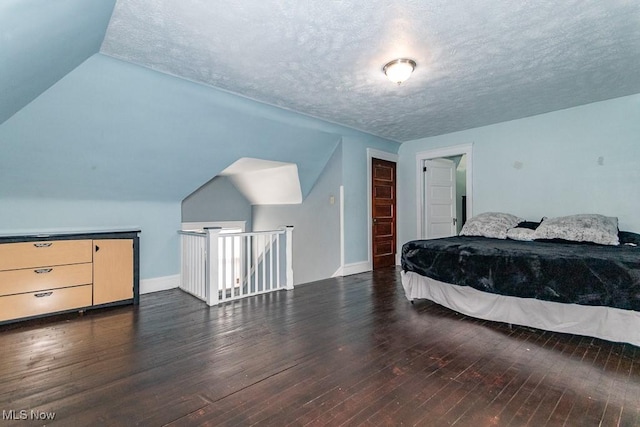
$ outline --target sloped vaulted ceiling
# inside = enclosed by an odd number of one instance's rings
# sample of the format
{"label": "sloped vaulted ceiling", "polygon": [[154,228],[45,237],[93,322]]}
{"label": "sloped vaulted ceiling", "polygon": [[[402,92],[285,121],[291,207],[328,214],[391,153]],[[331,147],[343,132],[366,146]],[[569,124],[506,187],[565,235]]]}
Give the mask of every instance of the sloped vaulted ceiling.
{"label": "sloped vaulted ceiling", "polygon": [[114,8],[115,0],[1,0],[0,8],[0,124],[5,121],[89,57],[98,52]]}
{"label": "sloped vaulted ceiling", "polygon": [[304,117],[191,82],[97,54],[93,56],[0,126],[0,145],[4,148],[0,160],[0,197],[48,197],[52,198],[179,201],[241,157],[251,157],[298,164],[301,190],[306,197],[340,140],[340,136],[331,132],[297,124]]}
{"label": "sloped vaulted ceiling", "polygon": [[179,201],[242,156],[297,164],[303,197],[308,194],[343,135],[360,135],[383,141],[370,135],[271,106],[184,79],[97,53],[114,5],[112,0],[10,0],[0,3],[0,110],[2,116],[0,131],[0,198],[43,198],[81,200],[120,200]]}
{"label": "sloped vaulted ceiling", "polygon": [[302,198],[297,165],[290,163],[267,161],[251,158],[241,158],[221,172],[220,176],[227,176],[239,192],[253,205],[298,204],[302,203]]}

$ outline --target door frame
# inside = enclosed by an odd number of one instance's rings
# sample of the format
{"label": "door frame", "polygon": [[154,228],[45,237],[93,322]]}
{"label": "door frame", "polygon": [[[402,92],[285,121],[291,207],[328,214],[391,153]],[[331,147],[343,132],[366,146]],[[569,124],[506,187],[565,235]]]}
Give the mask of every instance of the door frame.
{"label": "door frame", "polygon": [[473,210],[473,195],[472,162],[473,158],[472,154],[473,148],[473,143],[470,143],[424,151],[416,153],[416,211],[417,229],[416,238],[421,239],[428,238],[424,234],[423,226],[425,217],[425,211],[424,207],[425,203],[423,171],[423,166],[425,161],[439,158],[449,157],[466,154],[467,171],[466,169],[467,218],[471,218]]}
{"label": "door frame", "polygon": [[[371,148],[367,148],[367,219],[367,234],[368,238],[367,259],[368,271],[373,271],[372,243],[372,159],[375,158],[396,163],[396,172],[399,155]],[[396,264],[398,264],[398,241],[397,230],[396,233]],[[397,198],[396,200],[396,212],[394,212],[396,224],[398,220],[397,211]],[[396,196],[397,194],[397,179],[396,177]]]}
{"label": "door frame", "polygon": [[[437,180],[429,173],[435,168],[446,168],[451,171],[452,182],[449,183],[450,193],[451,198],[449,204],[452,214],[452,218],[449,218],[448,225],[449,229],[447,237],[457,235],[457,208],[458,204],[457,200],[457,188],[458,182],[456,162],[447,157],[442,157],[423,161],[423,178],[422,182],[425,189],[423,194],[431,194],[433,182]],[[429,235],[429,231],[434,223],[430,223],[437,215],[430,215],[432,204],[430,204],[429,209],[425,213],[423,227],[426,227],[425,234]],[[426,204],[423,204],[423,208],[427,208]]]}

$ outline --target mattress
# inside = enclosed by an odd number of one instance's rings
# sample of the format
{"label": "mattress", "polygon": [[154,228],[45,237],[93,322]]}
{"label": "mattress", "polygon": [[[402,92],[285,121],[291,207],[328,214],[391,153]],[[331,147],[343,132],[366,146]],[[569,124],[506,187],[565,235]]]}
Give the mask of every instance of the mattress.
{"label": "mattress", "polygon": [[457,236],[447,238],[427,240],[417,240],[406,243],[402,250],[402,269],[443,283],[470,287],[480,291],[511,297],[528,298],[559,303],[611,307],[619,309],[640,311],[640,247],[627,245],[609,246],[585,243],[502,240],[483,237]]}

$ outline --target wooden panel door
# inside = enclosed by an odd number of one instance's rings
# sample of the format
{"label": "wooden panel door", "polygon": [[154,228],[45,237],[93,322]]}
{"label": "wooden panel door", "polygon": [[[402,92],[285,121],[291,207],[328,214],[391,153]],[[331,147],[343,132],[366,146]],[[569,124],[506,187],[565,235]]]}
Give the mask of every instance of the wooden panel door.
{"label": "wooden panel door", "polygon": [[133,299],[134,273],[133,239],[105,239],[103,240],[94,240],[94,256],[93,260],[94,266],[93,299],[93,304],[98,305],[118,301]]}
{"label": "wooden panel door", "polygon": [[396,163],[374,158],[372,160],[372,247],[373,269],[376,269],[395,265],[396,251]]}

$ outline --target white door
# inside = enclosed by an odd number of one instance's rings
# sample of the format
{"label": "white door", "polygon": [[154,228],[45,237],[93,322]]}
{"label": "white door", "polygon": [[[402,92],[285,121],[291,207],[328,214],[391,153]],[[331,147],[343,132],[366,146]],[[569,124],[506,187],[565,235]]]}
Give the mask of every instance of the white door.
{"label": "white door", "polygon": [[456,165],[452,160],[444,159],[425,160],[423,169],[424,173],[424,187],[425,191],[424,198],[424,222],[425,238],[438,238],[456,235]]}

